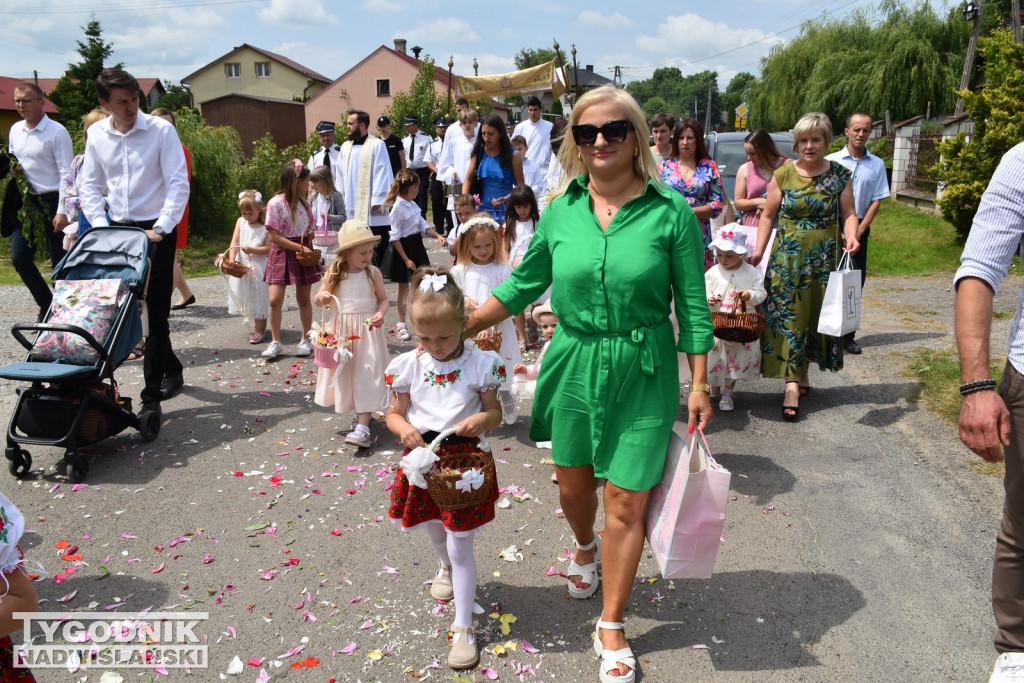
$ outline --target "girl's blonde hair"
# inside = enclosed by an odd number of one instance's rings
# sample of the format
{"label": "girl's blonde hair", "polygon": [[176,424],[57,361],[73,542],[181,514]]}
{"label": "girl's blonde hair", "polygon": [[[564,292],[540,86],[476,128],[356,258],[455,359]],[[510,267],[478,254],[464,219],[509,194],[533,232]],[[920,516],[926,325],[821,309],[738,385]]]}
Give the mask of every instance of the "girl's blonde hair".
{"label": "girl's blonde hair", "polygon": [[418,185],[420,181],[419,177],[415,172],[408,169],[401,169],[395,176],[394,180],[382,206],[385,207],[391,206],[397,199],[413,185]]}
{"label": "girl's blonde hair", "polygon": [[[342,280],[347,279],[349,273],[344,270],[348,255],[357,247],[362,245],[356,245],[344,249],[339,248],[334,251],[335,257],[325,271],[323,288],[333,293],[337,288]],[[372,288],[373,288],[373,267],[371,264],[363,271]]]}
{"label": "girl's blonde hair", "polygon": [[[462,336],[451,358],[459,358],[464,351],[464,342],[465,297],[450,271],[442,266],[427,265],[417,268],[411,279],[409,302],[410,318],[415,328],[417,322],[430,323],[449,321],[457,326]],[[447,280],[441,290],[435,291],[433,287],[419,287],[425,275],[444,276]]]}
{"label": "girl's blonde hair", "polygon": [[238,207],[240,212],[244,211],[255,210],[259,211],[258,222],[261,224],[265,223],[266,217],[266,211],[264,205],[258,199],[258,193],[254,190],[244,190],[238,200]]}
{"label": "girl's blonde hair", "polygon": [[316,181],[320,186],[321,190],[320,194],[329,198],[333,196],[337,191],[330,168],[322,165],[315,168],[310,174],[310,179]]}
{"label": "girl's blonde hair", "polygon": [[627,92],[610,85],[606,85],[590,90],[580,97],[570,116],[569,125],[562,142],[557,158],[565,171],[561,185],[548,195],[548,202],[563,194],[568,184],[578,176],[587,173],[571,130],[572,125],[578,125],[582,116],[588,109],[596,104],[612,102],[621,108],[627,120],[632,124],[635,153],[633,160],[633,173],[645,183],[653,180],[659,184],[663,183],[654,158],[647,143],[650,136],[649,128],[643,113],[635,99]]}
{"label": "girl's blonde hair", "polygon": [[494,240],[494,261],[501,263],[507,263],[507,258],[502,248],[498,237],[497,224],[489,213],[482,212],[476,214],[466,221],[467,225],[477,219],[487,219],[486,222],[482,221],[469,226],[466,230],[460,233],[457,242],[457,250],[456,259],[458,263],[468,266],[472,261],[472,247],[478,234],[486,234]]}
{"label": "girl's blonde hair", "polygon": [[110,113],[101,108],[95,108],[87,113],[83,118],[83,134],[87,136],[89,127],[94,124],[110,116]]}

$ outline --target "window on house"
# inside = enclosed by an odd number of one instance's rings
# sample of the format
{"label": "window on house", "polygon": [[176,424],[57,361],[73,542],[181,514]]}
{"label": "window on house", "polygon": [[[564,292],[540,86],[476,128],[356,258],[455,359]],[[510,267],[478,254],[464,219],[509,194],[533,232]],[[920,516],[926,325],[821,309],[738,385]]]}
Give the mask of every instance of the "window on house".
{"label": "window on house", "polygon": [[225,66],[226,78],[240,78],[240,63],[226,63]]}
{"label": "window on house", "polygon": [[270,77],[270,62],[259,62],[255,64],[256,74],[257,77]]}
{"label": "window on house", "polygon": [[382,97],[390,96],[390,83],[389,79],[377,79],[377,96]]}

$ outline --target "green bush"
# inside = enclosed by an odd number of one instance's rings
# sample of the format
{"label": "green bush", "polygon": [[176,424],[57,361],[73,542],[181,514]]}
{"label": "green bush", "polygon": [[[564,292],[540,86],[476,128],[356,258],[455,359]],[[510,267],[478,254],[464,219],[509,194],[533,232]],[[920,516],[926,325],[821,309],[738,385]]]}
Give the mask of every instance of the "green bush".
{"label": "green bush", "polygon": [[189,233],[204,236],[219,237],[230,233],[237,214],[235,182],[242,161],[240,137],[233,127],[210,127],[194,109],[184,108],[175,112],[178,132],[183,144],[188,148],[192,156],[192,177],[190,197]]}
{"label": "green bush", "polygon": [[235,200],[237,200],[237,193],[247,189],[257,190],[263,195],[265,203],[279,189],[281,172],[286,162],[296,158],[306,163],[313,151],[320,147],[315,130],[306,142],[280,150],[269,133],[255,143],[252,156],[244,161],[236,176],[233,189]]}
{"label": "green bush", "polygon": [[969,143],[964,133],[940,144],[941,161],[933,170],[937,178],[945,183],[944,195],[938,201],[943,217],[955,227],[962,240],[969,234],[983,192],[1003,155],[1024,138],[1024,119],[1019,112],[1024,97],[1024,46],[1016,44],[1009,29],[994,31],[991,36],[980,41],[979,50],[987,83],[978,94],[967,90],[959,92],[974,123],[976,133]]}

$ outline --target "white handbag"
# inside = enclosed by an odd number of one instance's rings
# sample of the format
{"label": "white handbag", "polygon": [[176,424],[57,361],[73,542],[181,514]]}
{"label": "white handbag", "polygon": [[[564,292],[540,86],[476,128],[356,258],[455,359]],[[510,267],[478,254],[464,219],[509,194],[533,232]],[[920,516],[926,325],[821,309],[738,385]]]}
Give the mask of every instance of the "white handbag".
{"label": "white handbag", "polygon": [[862,276],[861,271],[853,269],[849,252],[844,252],[835,271],[830,274],[819,318],[817,332],[826,335],[840,337],[855,331],[859,328],[861,316],[861,286]]}

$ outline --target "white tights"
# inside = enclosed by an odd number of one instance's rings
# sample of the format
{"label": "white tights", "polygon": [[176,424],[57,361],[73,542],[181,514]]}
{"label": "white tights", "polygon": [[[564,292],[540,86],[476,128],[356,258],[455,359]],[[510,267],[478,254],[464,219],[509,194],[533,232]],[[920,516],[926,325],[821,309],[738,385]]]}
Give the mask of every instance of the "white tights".
{"label": "white tights", "polygon": [[447,531],[440,520],[429,520],[425,525],[431,544],[442,564],[451,567],[451,577],[453,586],[455,609],[455,616],[453,626],[472,627],[473,610],[477,583],[477,569],[473,549],[475,531],[462,532],[457,536]]}

